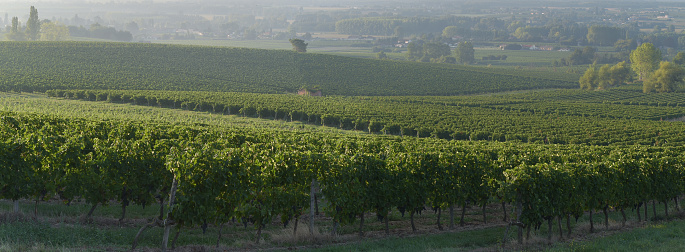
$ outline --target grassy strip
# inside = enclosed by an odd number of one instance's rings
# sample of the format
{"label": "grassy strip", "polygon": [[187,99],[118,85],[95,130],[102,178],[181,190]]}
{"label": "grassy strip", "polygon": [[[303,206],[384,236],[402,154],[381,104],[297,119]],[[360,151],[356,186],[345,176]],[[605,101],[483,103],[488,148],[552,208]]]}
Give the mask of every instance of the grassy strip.
{"label": "grassy strip", "polygon": [[397,237],[369,240],[337,246],[330,246],[314,249],[310,251],[413,251],[425,251],[438,250],[461,251],[471,251],[479,248],[490,247],[499,243],[505,231],[505,227],[497,227],[477,230],[424,235],[412,237]]}
{"label": "grassy strip", "polygon": [[606,237],[594,239],[589,241],[575,241],[563,244],[559,244],[549,249],[549,251],[685,251],[685,220],[678,220],[665,223],[652,224],[644,227],[611,235]]}
{"label": "grassy strip", "polygon": [[[341,226],[339,230],[343,235],[336,237],[328,236],[330,220],[317,220],[319,230],[313,240],[307,237],[306,223],[301,223],[296,240],[292,236],[292,226],[283,229],[281,224],[268,225],[263,241],[258,244],[254,242],[254,228],[250,224],[246,229],[240,222],[225,224],[220,249],[271,249],[294,248],[316,251],[420,251],[443,250],[453,251],[491,250],[499,247],[506,227],[501,226],[489,227],[480,225],[478,208],[468,210],[467,230],[438,233],[434,224],[435,216],[430,210],[417,218],[421,234],[414,236],[407,228],[407,220],[394,211],[391,217],[392,236],[386,237],[383,233],[383,223],[372,218],[365,227],[367,236],[360,240],[356,235],[358,224]],[[117,224],[120,208],[117,204],[99,207],[94,214],[94,220],[84,222],[78,217],[88,211],[88,204],[76,202],[70,206],[55,202],[40,202],[38,206],[38,220],[33,220],[33,202],[21,200],[20,209],[24,214],[9,214],[12,205],[11,201],[0,201],[0,251],[20,251],[127,250],[146,217],[157,215],[158,206],[149,206],[144,209],[139,206],[131,206],[127,220],[124,224]],[[603,224],[603,217],[599,212],[594,215],[596,234],[589,234],[589,221],[587,213],[580,218],[578,223],[571,221],[574,230],[570,242],[564,231],[564,242],[548,246],[546,237],[549,231],[544,223],[540,229],[532,231],[531,238],[522,248],[515,244],[516,230],[511,229],[507,238],[507,249],[567,251],[602,251],[606,250],[631,251],[643,250],[660,251],[679,251],[685,249],[685,222],[682,212],[670,211],[677,220],[661,223],[650,220],[648,224],[636,223],[634,211],[627,211],[629,222],[626,228],[620,228],[620,213],[612,211],[610,215],[610,229],[606,230]],[[215,248],[219,227],[210,224],[205,233],[200,227],[184,228],[176,244],[186,249],[201,248]],[[140,248],[159,248],[162,234],[162,228],[152,228],[147,231],[140,241]],[[488,208],[490,221],[498,222],[497,208]],[[553,223],[553,242],[558,241],[557,223]],[[658,219],[663,219],[663,205],[657,205]],[[653,210],[650,203],[650,219]]]}

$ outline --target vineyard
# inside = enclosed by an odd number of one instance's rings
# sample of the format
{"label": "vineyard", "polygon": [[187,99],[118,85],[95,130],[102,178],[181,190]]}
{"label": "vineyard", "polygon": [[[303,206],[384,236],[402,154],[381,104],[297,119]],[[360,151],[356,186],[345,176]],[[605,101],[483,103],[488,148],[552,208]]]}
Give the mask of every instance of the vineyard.
{"label": "vineyard", "polygon": [[[0,208],[10,204],[15,209],[0,213],[0,222],[42,224],[40,208],[79,209],[83,225],[90,224],[97,209],[116,207],[116,225],[135,225],[135,230],[119,236],[127,245],[116,245],[116,250],[163,246],[198,245],[185,234],[210,230],[216,237],[201,244],[230,249],[272,249],[283,245],[273,240],[287,227],[288,235],[327,233],[330,237],[422,233],[473,227],[476,232],[497,232],[487,246],[516,246],[545,228],[548,241],[570,239],[577,233],[652,221],[681,215],[680,198],[685,192],[685,126],[678,120],[685,117],[684,93],[644,94],[636,85],[603,91],[576,90],[578,76],[551,72],[363,59],[284,51],[217,47],[85,42],[3,42],[0,48],[0,90],[7,92],[0,95]],[[236,225],[250,231],[253,244],[274,242],[265,247],[236,245]],[[301,86],[319,86],[324,92],[324,98],[293,95]],[[19,236],[0,237],[0,243],[21,243]],[[577,223],[579,218],[590,227]]]}
{"label": "vineyard", "polygon": [[[561,92],[559,102],[552,95],[559,91],[493,96],[443,97],[329,97],[321,98],[290,95],[230,93],[163,91],[56,90],[49,90],[48,95],[54,97],[116,103],[123,103],[217,113],[287,121],[298,121],[342,129],[364,131],[371,133],[438,138],[452,140],[482,140],[539,143],[605,145],[647,145],[680,146],[685,140],[683,124],[679,122],[661,122],[662,119],[679,118],[685,116],[685,106],[637,106],[625,104],[619,101],[601,102],[575,102],[602,92],[594,92],[577,90]],[[677,104],[677,96],[673,96],[663,104]],[[638,98],[642,93],[635,93],[627,97]]]}
{"label": "vineyard", "polygon": [[[609,208],[621,211],[625,222],[625,209],[636,209],[639,217],[657,214],[647,212],[647,202],[674,203],[678,209],[678,197],[685,191],[682,148],[642,147],[606,147],[571,145],[541,145],[448,141],[436,139],[355,136],[297,133],[276,130],[222,129],[198,126],[179,126],[127,121],[94,121],[29,114],[2,113],[2,131],[3,167],[13,167],[2,175],[2,198],[8,200],[58,198],[67,203],[77,199],[92,205],[89,216],[98,205],[109,204],[114,200],[122,205],[121,218],[125,219],[127,206],[162,204],[160,215],[148,226],[191,228],[213,223],[217,225],[236,219],[252,223],[259,237],[262,228],[277,217],[283,222],[304,218],[316,187],[328,204],[322,209],[336,224],[345,225],[359,221],[363,231],[364,213],[373,212],[387,224],[387,215],[391,210],[406,213],[411,219],[427,206],[439,212],[449,209],[449,228],[455,225],[453,208],[464,208],[468,205],[483,206],[494,199],[514,207],[507,214],[529,230],[556,219],[578,217],[587,211],[603,211],[605,216]],[[444,229],[438,214],[437,229]]]}
{"label": "vineyard", "polygon": [[293,93],[303,86],[319,86],[326,95],[452,95],[548,88],[575,88],[577,76],[573,75],[556,76],[551,74],[543,75],[537,72],[525,72],[506,69],[490,69],[442,64],[424,64],[413,62],[385,61],[316,54],[305,54],[288,51],[235,48],[141,44],[81,42],[53,42],[41,43],[3,42],[0,48],[0,66],[3,70],[0,80],[0,91],[44,92],[51,89],[92,89],[167,90],[272,93]]}

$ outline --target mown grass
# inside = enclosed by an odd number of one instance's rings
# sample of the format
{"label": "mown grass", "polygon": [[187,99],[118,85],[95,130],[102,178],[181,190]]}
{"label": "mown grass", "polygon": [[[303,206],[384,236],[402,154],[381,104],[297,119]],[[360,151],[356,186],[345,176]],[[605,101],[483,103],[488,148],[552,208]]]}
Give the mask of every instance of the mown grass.
{"label": "mown grass", "polygon": [[672,222],[652,224],[647,226],[587,241],[575,241],[556,245],[548,250],[551,251],[685,251],[685,220],[672,221]]}
{"label": "mown grass", "polygon": [[[495,202],[487,208],[488,224],[482,223],[482,214],[479,207],[467,207],[466,226],[447,231],[449,219],[447,214],[443,214],[442,221],[446,231],[437,231],[436,214],[431,210],[415,216],[418,230],[415,235],[411,231],[407,214],[403,217],[396,211],[392,211],[390,218],[390,236],[385,235],[383,222],[375,219],[373,214],[368,214],[364,229],[365,237],[361,238],[357,236],[359,221],[338,227],[339,236],[330,236],[332,221],[323,215],[318,216],[316,222],[316,236],[309,237],[306,221],[300,220],[297,237],[293,236],[293,226],[292,222],[285,228],[276,218],[271,225],[267,225],[260,243],[256,243],[255,229],[252,224],[243,225],[240,220],[228,222],[223,227],[219,250],[282,250],[291,249],[321,251],[462,251],[480,250],[489,251],[500,249],[504,238],[505,251],[519,250],[584,251],[682,251],[685,247],[685,212],[678,212],[671,206],[671,222],[664,222],[663,205],[657,205],[657,218],[653,218],[652,204],[648,210],[650,221],[638,222],[634,211],[627,210],[628,224],[622,228],[620,212],[613,210],[609,212],[609,230],[604,228],[602,213],[594,213],[595,232],[590,234],[588,212],[577,221],[571,220],[573,234],[568,238],[564,219],[563,224],[564,238],[559,240],[557,222],[552,223],[553,245],[549,244],[547,238],[549,231],[545,222],[538,230],[532,230],[530,239],[526,240],[524,245],[516,245],[516,228],[511,227],[505,240],[506,224],[501,219],[501,208]],[[90,206],[84,202],[74,201],[69,207],[60,201],[39,202],[36,220],[33,215],[34,201],[20,200],[20,214],[11,213],[13,202],[4,200],[0,204],[0,251],[101,251],[106,250],[123,251],[129,249],[139,229],[151,218],[159,213],[159,205],[150,205],[145,208],[133,205],[128,208],[126,221],[119,223],[121,207],[115,203],[97,208],[92,219],[88,220],[82,218]],[[216,248],[220,226],[209,222],[206,231],[199,227],[183,227],[176,245],[186,250]],[[146,231],[139,242],[139,248],[144,250],[159,248],[163,232],[162,228],[154,227]],[[174,228],[172,236],[177,232]]]}
{"label": "mown grass", "polygon": [[[376,219],[373,214],[368,214],[364,227],[365,237],[361,238],[357,236],[359,222],[338,227],[338,236],[331,236],[332,221],[322,214],[317,217],[315,236],[309,236],[306,220],[300,220],[297,237],[293,236],[293,221],[285,229],[277,218],[270,224],[266,226],[260,243],[256,243],[255,227],[248,223],[245,227],[240,220],[230,221],[224,225],[220,242],[220,250],[247,249],[282,249],[293,248],[331,251],[368,250],[383,250],[424,251],[430,249],[444,249],[457,248],[465,250],[496,245],[502,237],[503,231],[500,208],[488,209],[489,220],[493,226],[480,226],[482,215],[478,206],[467,210],[466,229],[457,227],[457,232],[439,232],[435,223],[436,214],[432,211],[425,211],[420,215],[414,216],[418,230],[417,235],[411,234],[408,214],[403,217],[397,211],[393,211],[390,216],[391,236],[386,236],[384,232],[384,223]],[[85,250],[90,251],[110,250],[121,251],[129,249],[138,231],[149,219],[158,214],[159,204],[145,207],[131,205],[127,210],[127,218],[120,224],[118,220],[122,211],[117,203],[98,207],[93,214],[93,219],[87,220],[82,217],[91,207],[84,202],[75,201],[69,206],[60,201],[38,202],[37,219],[34,219],[34,201],[20,200],[20,214],[11,213],[13,202],[2,200],[0,204],[0,251],[24,251]],[[220,228],[216,223],[210,223],[205,231],[200,227],[183,227],[176,245],[187,250],[193,247],[215,248]],[[163,228],[153,227],[145,232],[138,244],[140,249],[159,248],[162,238]],[[447,228],[447,218],[443,216],[443,225]],[[172,236],[177,232],[173,229]]]}
{"label": "mown grass", "polygon": [[458,232],[450,232],[435,234],[414,236],[412,237],[397,237],[369,240],[340,245],[335,245],[307,250],[308,251],[406,251],[470,251],[481,248],[495,246],[501,242],[502,235],[506,229],[502,227],[484,228],[483,229]]}

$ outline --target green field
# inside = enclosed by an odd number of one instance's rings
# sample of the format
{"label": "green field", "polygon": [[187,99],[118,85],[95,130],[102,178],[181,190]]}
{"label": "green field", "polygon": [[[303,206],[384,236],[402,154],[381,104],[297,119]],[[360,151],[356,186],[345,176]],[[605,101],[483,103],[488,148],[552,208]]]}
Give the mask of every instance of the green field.
{"label": "green field", "polygon": [[[384,224],[369,215],[364,229],[367,238],[356,238],[357,224],[341,225],[338,238],[325,235],[332,227],[329,217],[316,217],[320,234],[313,242],[310,238],[294,239],[290,235],[292,225],[284,230],[277,221],[265,227],[263,241],[258,244],[254,242],[254,228],[250,224],[246,230],[240,223],[227,224],[223,229],[224,237],[220,242],[221,246],[230,249],[282,249],[293,248],[331,251],[368,250],[464,250],[483,249],[490,250],[500,246],[505,230],[498,201],[488,196],[488,225],[482,224],[482,215],[478,206],[468,206],[466,217],[467,229],[458,228],[456,232],[435,233],[435,223],[436,213],[429,209],[416,218],[419,229],[418,236],[403,237],[410,232],[407,216],[402,217],[397,210],[391,210],[392,235],[386,238],[383,234]],[[0,239],[3,245],[2,250],[35,250],[72,249],[77,248],[126,250],[138,230],[159,208],[153,205],[143,209],[139,204],[131,205],[124,225],[118,223],[117,219],[122,211],[119,203],[111,203],[97,208],[92,221],[84,221],[80,219],[90,206],[85,198],[66,206],[60,201],[41,201],[36,205],[30,200],[21,201],[20,208],[24,215],[12,215],[10,201],[0,202],[1,218],[9,223],[0,229]],[[126,104],[49,99],[36,95],[19,95],[5,94],[0,102],[4,111],[34,114],[45,114],[51,118],[79,123],[84,117],[94,121],[111,121],[105,127],[116,127],[120,123],[161,125],[157,129],[161,134],[168,123],[211,131],[224,130],[240,132],[259,139],[259,135],[282,135],[284,131],[320,135],[325,137],[353,140],[347,144],[362,140],[373,140],[373,136],[343,133],[328,127],[300,127],[298,123],[255,119],[165,108],[143,107]],[[188,248],[201,245],[214,246],[219,232],[218,224],[210,224],[206,233],[197,227],[184,228],[176,245]],[[588,153],[589,149],[576,146],[546,146],[513,144],[507,146],[528,149],[518,151],[538,153],[540,158],[555,158],[549,152],[564,157],[572,153]],[[453,148],[462,143],[449,143],[427,139],[419,141],[410,137],[405,139],[379,138],[373,141],[404,142],[405,148]],[[541,229],[533,231],[533,236],[524,247],[516,246],[514,230],[508,234],[507,248],[547,248],[546,244],[547,230],[545,224]],[[624,237],[622,233],[595,241],[600,245],[586,242],[558,244],[551,248],[557,250],[592,248],[611,241],[613,236]],[[162,233],[160,228],[153,228],[139,241],[142,247],[157,247]],[[574,238],[585,239],[583,233],[587,233],[589,221],[585,213],[578,222],[572,222]],[[465,143],[462,150],[471,151],[483,148],[495,150],[502,148],[499,144]],[[609,212],[611,229],[620,229],[621,215],[614,209]],[[600,213],[594,217],[597,232],[604,233],[603,219]],[[628,211],[630,226],[641,227],[634,212]],[[39,221],[31,220],[34,206],[38,207]],[[49,119],[40,124],[59,126],[59,121]],[[678,232],[678,227],[666,224],[668,228],[662,232]],[[659,220],[663,215],[663,207],[659,203],[656,210]],[[306,226],[301,222],[302,237],[307,237]],[[443,225],[447,226],[448,218],[443,216]],[[678,211],[671,205],[671,216]],[[640,229],[630,232],[651,232]],[[35,122],[26,121],[28,127]],[[653,217],[650,203],[649,215]],[[119,133],[110,133],[112,138]],[[324,146],[306,148],[326,148]],[[639,247],[626,247],[631,250]],[[326,207],[323,201],[322,210]]]}
{"label": "green field", "polygon": [[[651,145],[678,146],[683,143],[683,123],[662,121],[682,118],[685,114],[685,97],[681,94],[644,94],[634,89],[601,92],[578,90],[557,90],[495,95],[440,97],[421,96],[367,97],[305,97],[293,95],[168,91],[80,91],[59,90],[47,92],[51,97],[144,105],[278,120],[295,121],[334,128],[381,134],[438,138],[450,140],[481,140],[534,143],[609,145]],[[644,132],[645,127],[655,129],[650,132]]]}
{"label": "green field", "polygon": [[[567,69],[552,69],[545,65],[563,53],[514,51],[502,64],[470,66],[364,59],[365,49],[343,41],[314,44],[310,53],[294,53],[287,44],[263,44],[280,50],[237,48],[218,40],[196,45],[84,42],[3,42],[0,55],[0,137],[0,251],[33,250],[129,250],[141,227],[151,225],[139,239],[138,250],[160,249],[164,227],[170,230],[169,242],[188,250],[218,250],[288,250],[361,251],[474,250],[588,250],[642,250],[642,242],[657,250],[677,249],[682,221],[681,200],[685,190],[685,124],[685,96],[680,87],[675,93],[644,94],[636,84],[600,91],[578,90],[578,75]],[[293,95],[301,86],[320,87],[325,97]],[[523,225],[524,245],[517,242],[518,227],[507,224]],[[315,221],[310,234],[308,222]]]}
{"label": "green field", "polygon": [[411,62],[387,61],[277,50],[122,43],[66,42],[4,42],[0,50],[0,54],[5,55],[0,61],[3,71],[0,77],[0,91],[35,91],[42,92],[52,89],[114,89],[171,90],[270,93],[293,93],[303,86],[318,87],[327,95],[451,95],[549,88],[573,88],[577,86],[574,74],[540,74],[539,72]]}

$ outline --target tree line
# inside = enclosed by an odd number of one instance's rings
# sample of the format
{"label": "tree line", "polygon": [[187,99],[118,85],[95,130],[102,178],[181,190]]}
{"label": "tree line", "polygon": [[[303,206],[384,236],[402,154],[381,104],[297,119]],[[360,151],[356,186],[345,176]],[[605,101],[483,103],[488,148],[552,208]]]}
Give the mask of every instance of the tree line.
{"label": "tree line", "polygon": [[595,65],[589,67],[579,81],[581,89],[605,89],[623,84],[629,81],[632,77],[630,72],[631,68],[637,75],[639,81],[643,81],[643,93],[660,92],[671,92],[676,91],[677,85],[683,81],[683,76],[685,72],[677,62],[681,62],[685,57],[685,53],[679,53],[674,60],[674,62],[662,61],[661,51],[650,43],[644,43],[630,53],[630,69],[625,61],[612,66],[608,65],[603,65],[597,72]]}
{"label": "tree line", "polygon": [[11,23],[5,36],[7,40],[16,41],[36,41],[40,40],[45,41],[61,41],[68,40],[70,36],[69,31],[66,26],[56,22],[52,22],[48,20],[39,20],[37,9],[31,5],[30,10],[29,17],[24,28],[20,23],[18,17],[13,17]]}

